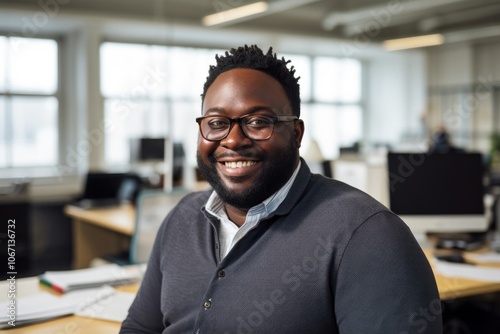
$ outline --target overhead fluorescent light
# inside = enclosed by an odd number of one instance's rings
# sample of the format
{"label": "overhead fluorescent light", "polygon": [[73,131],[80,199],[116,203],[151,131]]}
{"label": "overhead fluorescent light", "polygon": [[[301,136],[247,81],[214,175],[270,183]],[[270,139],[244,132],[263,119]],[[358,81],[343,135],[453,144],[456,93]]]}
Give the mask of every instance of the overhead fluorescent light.
{"label": "overhead fluorescent light", "polygon": [[[408,15],[412,16],[417,13],[429,11],[438,7],[459,2],[465,2],[468,0],[420,0],[418,1],[412,1],[382,2],[378,5],[370,6],[364,8],[341,12],[335,11],[327,15],[322,21],[322,25],[325,30],[332,30],[340,25],[354,25],[358,26],[371,21],[375,18],[384,20],[384,26],[388,26],[397,25],[408,22]],[[403,17],[399,19],[394,19],[398,16]]]}
{"label": "overhead fluorescent light", "polygon": [[204,26],[221,27],[243,22],[273,14],[275,14],[300,7],[305,5],[324,0],[275,0],[277,1],[267,2],[261,1],[252,4],[231,9],[226,11],[222,11],[211,15],[206,16],[202,19],[202,23]]}
{"label": "overhead fluorescent light", "polygon": [[258,2],[243,6],[234,8],[228,10],[205,16],[202,20],[202,24],[205,26],[209,26],[218,25],[223,23],[240,19],[246,17],[258,14],[265,12],[269,9],[269,4],[263,1]]}
{"label": "overhead fluorescent light", "polygon": [[414,48],[426,47],[431,46],[440,45],[444,43],[444,36],[441,34],[433,34],[431,35],[427,35],[412,37],[387,40],[383,42],[383,48],[388,51],[393,51]]}

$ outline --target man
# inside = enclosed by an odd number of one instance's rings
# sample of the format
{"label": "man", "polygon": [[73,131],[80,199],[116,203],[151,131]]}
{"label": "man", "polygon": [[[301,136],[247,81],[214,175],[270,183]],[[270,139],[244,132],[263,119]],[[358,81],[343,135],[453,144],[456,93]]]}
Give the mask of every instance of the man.
{"label": "man", "polygon": [[217,58],[217,65],[211,66],[202,97],[202,117],[197,118],[200,130],[197,158],[200,171],[214,189],[187,195],[168,216],[159,231],[142,285],[122,327],[121,333],[359,333],[438,333],[442,332],[440,302],[432,273],[424,255],[404,223],[386,208],[364,193],[340,182],[311,173],[304,160],[299,157],[299,149],[304,132],[304,123],[300,118],[300,104],[298,80],[284,59],[278,59],[271,49],[265,54],[256,46],[244,46]]}
{"label": "man", "polygon": [[429,147],[429,154],[436,153],[444,154],[451,153],[464,153],[463,149],[454,146],[450,137],[445,127],[441,125],[433,135]]}

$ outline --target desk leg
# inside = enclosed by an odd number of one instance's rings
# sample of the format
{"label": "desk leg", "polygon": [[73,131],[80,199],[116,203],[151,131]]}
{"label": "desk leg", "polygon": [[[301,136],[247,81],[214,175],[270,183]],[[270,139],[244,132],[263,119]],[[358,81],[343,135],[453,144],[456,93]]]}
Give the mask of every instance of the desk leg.
{"label": "desk leg", "polygon": [[77,220],[73,220],[73,269],[87,268],[93,259],[107,255],[118,254],[129,248],[130,237],[90,224]]}

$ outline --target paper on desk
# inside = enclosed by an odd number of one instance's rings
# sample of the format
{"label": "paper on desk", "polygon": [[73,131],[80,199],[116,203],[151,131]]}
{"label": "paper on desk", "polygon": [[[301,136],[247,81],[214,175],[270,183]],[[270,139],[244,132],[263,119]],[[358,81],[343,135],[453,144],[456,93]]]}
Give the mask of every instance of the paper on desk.
{"label": "paper on desk", "polygon": [[487,253],[471,254],[467,254],[467,258],[469,258],[475,261],[475,262],[494,263],[500,263],[500,253],[493,252],[489,252]]}
{"label": "paper on desk", "polygon": [[[100,300],[114,294],[114,289],[109,286],[105,286],[100,288],[87,289],[68,293],[63,296],[56,296],[47,292],[42,292],[35,295],[19,298],[15,300],[15,322],[16,326],[42,321],[75,313],[80,309],[95,303]],[[5,327],[9,327],[8,322],[12,320],[9,315],[9,301],[0,303],[0,328]]]}
{"label": "paper on desk", "polygon": [[120,291],[115,291],[115,293],[93,304],[80,309],[74,314],[79,316],[105,320],[119,322],[123,322],[128,315],[128,311],[135,297],[135,293],[124,292]]}
{"label": "paper on desk", "polygon": [[140,278],[139,273],[136,271],[127,270],[115,264],[111,264],[103,266],[76,270],[60,271],[49,271],[39,276],[41,282],[50,286],[59,292],[65,292],[77,289],[99,287],[105,285],[115,285],[132,283]]}
{"label": "paper on desk", "polygon": [[479,266],[467,264],[453,263],[443,261],[439,261],[435,260],[434,267],[435,272],[440,274],[444,276],[456,277],[461,278],[481,281],[496,282],[500,283],[500,268],[496,268]]}

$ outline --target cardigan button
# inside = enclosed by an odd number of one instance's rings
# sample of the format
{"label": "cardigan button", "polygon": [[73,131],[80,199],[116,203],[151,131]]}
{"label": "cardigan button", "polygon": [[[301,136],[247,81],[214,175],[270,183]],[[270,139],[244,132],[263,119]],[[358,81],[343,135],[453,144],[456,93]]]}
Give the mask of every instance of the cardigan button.
{"label": "cardigan button", "polygon": [[223,270],[219,270],[217,274],[219,278],[224,278],[226,275],[225,271]]}
{"label": "cardigan button", "polygon": [[203,307],[206,309],[210,308],[212,305],[211,301],[209,300],[208,300],[203,303]]}

